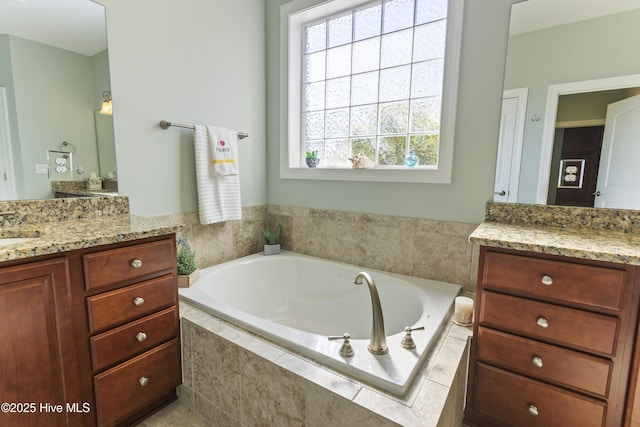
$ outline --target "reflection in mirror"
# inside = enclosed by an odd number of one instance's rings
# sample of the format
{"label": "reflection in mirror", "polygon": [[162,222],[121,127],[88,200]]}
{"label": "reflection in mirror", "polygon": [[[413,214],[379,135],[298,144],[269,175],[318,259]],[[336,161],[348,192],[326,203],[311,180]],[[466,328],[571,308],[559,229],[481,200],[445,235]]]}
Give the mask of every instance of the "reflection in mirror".
{"label": "reflection in mirror", "polygon": [[104,7],[88,0],[31,0],[27,1],[8,0],[0,2],[0,200],[49,198],[53,196],[52,182],[59,180],[48,166],[47,152],[51,150],[70,151],[73,146],[73,174],[62,179],[73,181],[71,187],[80,188],[92,172],[104,177],[111,176],[110,187],[117,183],[112,117],[96,114],[102,104],[104,91],[110,91],[109,68]]}
{"label": "reflection in mirror", "polygon": [[[496,182],[496,200],[529,203],[553,204],[640,209],[640,200],[633,200],[632,194],[640,194],[640,188],[633,186],[640,178],[634,175],[640,168],[630,166],[629,159],[640,157],[640,145],[634,142],[640,131],[632,124],[640,122],[640,109],[626,102],[624,107],[615,107],[618,103],[637,94],[640,81],[637,59],[640,52],[637,41],[640,36],[640,4],[635,0],[615,0],[604,2],[597,0],[568,0],[561,2],[549,0],[531,0],[513,5],[505,77],[504,93],[526,90],[526,111],[518,111],[524,116],[521,139],[517,137],[517,122],[505,122],[504,108],[501,130],[516,128],[512,152],[522,154],[519,163],[499,150],[497,170],[508,161],[512,162],[509,179],[504,180],[505,172],[501,174],[503,183]],[[516,199],[499,199],[502,192],[518,194]],[[614,128],[624,122],[630,126]],[[627,135],[626,139],[618,139],[619,135]]]}

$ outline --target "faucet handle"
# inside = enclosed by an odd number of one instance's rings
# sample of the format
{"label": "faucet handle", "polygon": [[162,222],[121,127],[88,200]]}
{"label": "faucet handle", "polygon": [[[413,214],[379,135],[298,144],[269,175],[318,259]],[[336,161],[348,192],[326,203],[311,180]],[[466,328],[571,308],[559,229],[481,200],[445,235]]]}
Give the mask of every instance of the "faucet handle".
{"label": "faucet handle", "polygon": [[351,337],[349,333],[345,333],[341,336],[329,336],[328,339],[329,341],[343,339],[344,341],[339,351],[339,354],[341,357],[348,358],[352,357],[354,355],[354,351],[350,343],[350,339]]}
{"label": "faucet handle", "polygon": [[404,330],[405,334],[401,342],[401,346],[406,349],[414,349],[416,346],[411,334],[413,330],[414,331],[419,330],[423,330],[426,328],[423,326],[411,328],[407,326]]}

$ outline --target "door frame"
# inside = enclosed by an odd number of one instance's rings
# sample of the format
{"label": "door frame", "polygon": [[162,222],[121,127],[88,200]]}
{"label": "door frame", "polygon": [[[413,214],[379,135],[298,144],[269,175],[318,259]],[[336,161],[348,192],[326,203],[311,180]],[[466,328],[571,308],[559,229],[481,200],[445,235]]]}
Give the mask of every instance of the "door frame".
{"label": "door frame", "polygon": [[548,190],[550,179],[551,161],[552,159],[557,110],[559,97],[563,95],[619,89],[640,86],[640,74],[629,75],[551,85],[548,88],[547,100],[544,118],[544,122],[536,197],[536,204],[547,204]]}

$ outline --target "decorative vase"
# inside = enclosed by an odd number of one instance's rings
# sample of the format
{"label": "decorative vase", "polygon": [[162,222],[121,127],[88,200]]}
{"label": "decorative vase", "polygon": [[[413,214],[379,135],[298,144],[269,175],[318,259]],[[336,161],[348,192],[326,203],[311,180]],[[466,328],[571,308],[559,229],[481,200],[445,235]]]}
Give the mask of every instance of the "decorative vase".
{"label": "decorative vase", "polygon": [[418,166],[420,162],[420,160],[413,150],[411,150],[404,160],[404,163],[407,167],[412,168]]}
{"label": "decorative vase", "polygon": [[274,245],[265,244],[264,247],[264,255],[272,255],[279,254],[280,252],[280,244],[272,244]]}
{"label": "decorative vase", "polygon": [[184,288],[189,287],[198,280],[199,276],[199,269],[195,269],[191,274],[187,275],[179,275],[178,278],[178,287],[182,287]]}
{"label": "decorative vase", "polygon": [[313,168],[314,168],[318,166],[320,162],[320,159],[318,158],[305,158],[306,163],[308,167]]}

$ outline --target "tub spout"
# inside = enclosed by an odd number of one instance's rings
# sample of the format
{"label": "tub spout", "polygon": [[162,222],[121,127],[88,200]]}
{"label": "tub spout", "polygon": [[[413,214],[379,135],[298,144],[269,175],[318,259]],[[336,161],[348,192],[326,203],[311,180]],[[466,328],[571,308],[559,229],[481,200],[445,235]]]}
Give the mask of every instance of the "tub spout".
{"label": "tub spout", "polygon": [[384,354],[388,352],[388,348],[386,342],[386,338],[383,315],[379,297],[374,281],[370,274],[366,272],[360,272],[354,280],[354,284],[360,285],[366,281],[369,289],[372,303],[373,317],[371,339],[368,349],[371,353],[378,355]]}

